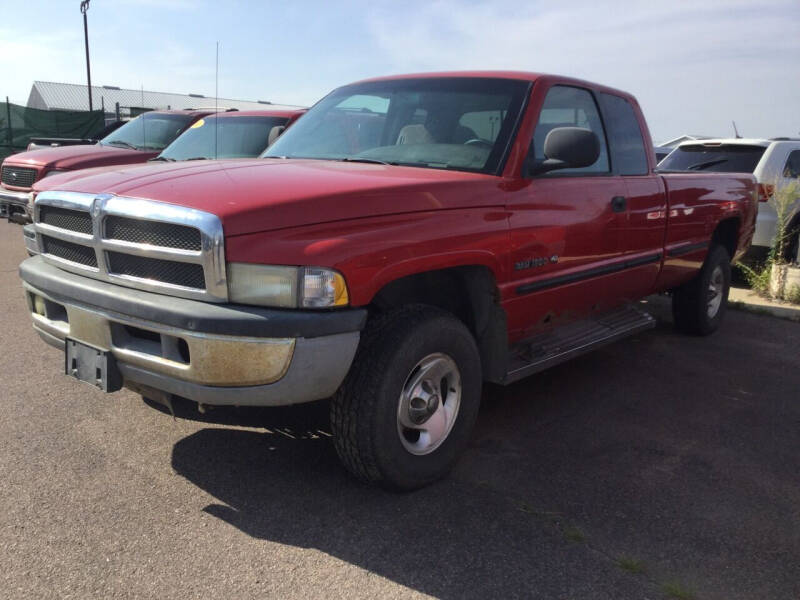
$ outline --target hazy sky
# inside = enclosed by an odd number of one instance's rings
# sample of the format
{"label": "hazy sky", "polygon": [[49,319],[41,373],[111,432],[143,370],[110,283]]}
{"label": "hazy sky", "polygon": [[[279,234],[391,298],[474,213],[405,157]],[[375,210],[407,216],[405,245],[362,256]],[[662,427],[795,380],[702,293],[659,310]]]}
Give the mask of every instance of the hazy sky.
{"label": "hazy sky", "polygon": [[[293,2],[174,0],[91,0],[89,23],[93,83],[162,91],[213,95],[215,42],[220,41],[220,96],[308,105],[338,85],[367,77],[394,73],[489,68],[552,72],[589,79],[632,92],[640,99],[656,142],[685,133],[732,135],[731,120],[735,120],[742,135],[756,137],[800,134],[800,0],[616,2],[584,1],[471,2],[466,0]],[[0,94],[24,105],[34,79],[85,84],[83,33],[78,0],[0,0]]]}

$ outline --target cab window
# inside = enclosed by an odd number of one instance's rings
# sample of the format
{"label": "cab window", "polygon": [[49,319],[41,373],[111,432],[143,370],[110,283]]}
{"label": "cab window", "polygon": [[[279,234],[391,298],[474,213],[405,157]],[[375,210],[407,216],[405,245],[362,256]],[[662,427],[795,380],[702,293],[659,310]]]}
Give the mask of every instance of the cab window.
{"label": "cab window", "polygon": [[596,134],[600,142],[600,154],[596,162],[587,167],[555,170],[551,175],[562,176],[566,174],[589,174],[606,173],[610,171],[605,131],[595,102],[590,92],[584,89],[570,86],[554,86],[548,91],[535,129],[530,152],[535,160],[545,160],[544,145],[548,132],[560,127],[579,127],[588,129]]}
{"label": "cab window", "polygon": [[796,178],[800,177],[800,150],[794,150],[789,155],[784,170],[783,176],[787,178]]}
{"label": "cab window", "polygon": [[612,94],[601,93],[598,95],[609,133],[609,139],[611,151],[612,165],[615,172],[624,175],[645,175],[649,172],[644,143],[640,127],[633,107],[626,99]]}

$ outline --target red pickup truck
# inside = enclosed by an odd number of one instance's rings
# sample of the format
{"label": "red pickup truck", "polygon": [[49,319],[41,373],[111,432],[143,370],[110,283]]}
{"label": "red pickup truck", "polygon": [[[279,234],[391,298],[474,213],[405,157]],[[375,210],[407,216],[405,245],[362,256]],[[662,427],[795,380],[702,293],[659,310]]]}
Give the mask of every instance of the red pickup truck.
{"label": "red pickup truck", "polygon": [[0,168],[0,215],[21,222],[29,220],[33,196],[31,192],[33,184],[41,179],[58,173],[102,166],[142,163],[156,156],[191,125],[203,117],[212,114],[213,110],[149,111],[113,131],[96,144],[61,146],[18,153],[5,159]]}
{"label": "red pickup truck", "polygon": [[584,81],[517,71],[413,75],[369,80],[339,88],[319,102],[257,160],[143,165],[85,176],[57,175],[39,184],[34,223],[41,253],[19,267],[35,329],[48,342],[65,350],[65,373],[111,392],[124,385],[162,403],[176,395],[207,405],[283,405],[330,398],[335,447],[346,467],[359,478],[397,489],[415,489],[445,475],[465,446],[478,411],[483,381],[507,384],[596,347],[655,326],[635,301],[655,292],[672,292],[676,326],[689,333],[710,334],[725,314],[731,263],[750,246],[756,214],[755,181],[747,174],[657,174],[651,140],[638,104],[629,94]]}

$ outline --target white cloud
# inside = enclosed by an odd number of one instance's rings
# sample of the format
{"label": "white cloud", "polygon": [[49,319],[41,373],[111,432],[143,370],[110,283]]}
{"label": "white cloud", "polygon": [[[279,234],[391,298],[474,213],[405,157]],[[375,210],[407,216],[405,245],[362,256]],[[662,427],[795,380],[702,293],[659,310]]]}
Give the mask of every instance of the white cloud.
{"label": "white cloud", "polygon": [[751,135],[796,134],[800,127],[800,117],[796,108],[800,102],[800,36],[796,35],[800,21],[800,6],[793,0],[754,3],[742,0],[720,2],[614,3],[583,2],[563,3],[553,8],[534,3],[510,11],[506,3],[495,2],[471,4],[449,0],[438,0],[410,12],[379,8],[372,11],[367,22],[376,44],[386,53],[391,72],[454,69],[518,69],[571,75],[626,89],[640,98],[657,138],[686,132],[728,134],[731,119],[749,123]]}

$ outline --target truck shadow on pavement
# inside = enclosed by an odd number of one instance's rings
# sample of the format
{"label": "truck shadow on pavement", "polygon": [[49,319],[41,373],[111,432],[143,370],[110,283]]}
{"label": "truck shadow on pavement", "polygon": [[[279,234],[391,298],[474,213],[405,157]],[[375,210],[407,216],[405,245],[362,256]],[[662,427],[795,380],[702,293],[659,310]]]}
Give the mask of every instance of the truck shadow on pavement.
{"label": "truck shadow on pavement", "polygon": [[[800,539],[789,524],[795,522],[800,493],[796,486],[800,374],[788,368],[800,346],[792,332],[775,333],[786,325],[743,313],[729,318],[729,328],[710,338],[683,338],[662,322],[658,328],[503,389],[487,386],[471,445],[449,478],[417,492],[397,495],[356,483],[340,466],[327,431],[327,403],[245,412],[225,411],[196,419],[246,426],[252,429],[203,428],[175,444],[171,462],[175,472],[219,500],[202,509],[254,538],[318,550],[414,590],[442,598],[475,598],[517,596],[596,598],[661,597],[664,582],[676,581],[701,596],[725,598],[790,597],[799,591],[790,574],[800,551]],[[633,574],[618,566],[622,556],[642,564],[645,574]],[[775,360],[776,335],[783,336],[785,359]],[[738,351],[740,335],[749,340],[750,351]],[[726,373],[710,387],[708,375]]]}
{"label": "truck shadow on pavement", "polygon": [[[407,587],[440,598],[473,598],[525,596],[532,589],[548,598],[566,592],[581,597],[595,597],[600,590],[641,596],[642,583],[626,576],[579,545],[566,541],[558,524],[534,515],[526,502],[487,481],[475,481],[458,473],[470,469],[470,454],[492,452],[493,443],[476,442],[451,478],[414,493],[396,494],[360,484],[349,476],[339,463],[321,413],[328,411],[325,402],[321,406],[297,407],[271,415],[271,411],[252,411],[247,418],[240,414],[230,418],[238,424],[261,425],[265,432],[207,427],[179,441],[173,448],[172,465],[175,471],[219,500],[202,509],[254,538],[318,550]],[[575,577],[579,573],[592,573],[591,577]]]}

